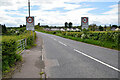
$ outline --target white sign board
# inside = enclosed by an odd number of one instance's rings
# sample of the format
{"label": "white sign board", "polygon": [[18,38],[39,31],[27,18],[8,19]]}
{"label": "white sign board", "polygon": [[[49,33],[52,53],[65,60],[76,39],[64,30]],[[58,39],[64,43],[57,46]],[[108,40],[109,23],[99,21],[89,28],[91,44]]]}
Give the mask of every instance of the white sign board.
{"label": "white sign board", "polygon": [[85,29],[83,28],[88,29],[88,17],[81,17],[81,23],[82,29]]}
{"label": "white sign board", "polygon": [[26,30],[30,30],[34,31],[34,17],[26,17]]}

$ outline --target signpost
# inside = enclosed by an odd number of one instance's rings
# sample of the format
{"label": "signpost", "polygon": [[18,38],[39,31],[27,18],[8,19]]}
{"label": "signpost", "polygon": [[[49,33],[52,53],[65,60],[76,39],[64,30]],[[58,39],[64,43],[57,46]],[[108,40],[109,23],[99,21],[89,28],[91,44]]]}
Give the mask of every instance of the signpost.
{"label": "signpost", "polygon": [[28,8],[29,16],[26,17],[26,30],[33,31],[33,41],[34,39],[34,16],[30,16],[30,0],[28,0]]}
{"label": "signpost", "polygon": [[88,17],[81,17],[81,23],[82,29],[85,29],[83,28],[88,29]]}
{"label": "signpost", "polygon": [[30,30],[34,31],[34,17],[26,17],[26,30]]}

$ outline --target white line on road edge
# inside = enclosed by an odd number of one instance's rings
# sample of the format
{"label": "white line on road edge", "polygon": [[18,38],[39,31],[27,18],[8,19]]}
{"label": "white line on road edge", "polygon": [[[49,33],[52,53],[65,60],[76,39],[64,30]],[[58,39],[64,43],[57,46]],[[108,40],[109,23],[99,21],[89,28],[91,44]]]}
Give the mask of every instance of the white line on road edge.
{"label": "white line on road edge", "polygon": [[120,70],[108,64],[97,59],[86,54],[75,49],[73,50],[87,57],[100,63],[104,65],[117,71],[120,72]]}
{"label": "white line on road edge", "polygon": [[59,43],[65,46],[68,46],[60,41],[58,41]]}
{"label": "white line on road edge", "polygon": [[42,53],[42,62],[43,60],[44,62],[44,58],[43,57],[44,57]]}
{"label": "white line on road edge", "polygon": [[54,40],[56,41],[55,37]]}

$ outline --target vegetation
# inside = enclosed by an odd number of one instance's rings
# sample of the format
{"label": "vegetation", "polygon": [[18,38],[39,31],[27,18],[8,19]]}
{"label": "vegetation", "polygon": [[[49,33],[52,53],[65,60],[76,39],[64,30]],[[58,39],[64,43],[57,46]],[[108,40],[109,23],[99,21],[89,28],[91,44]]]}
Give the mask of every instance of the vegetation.
{"label": "vegetation", "polygon": [[65,23],[65,28],[67,28],[68,27],[68,23],[66,21]]}
{"label": "vegetation", "polygon": [[69,28],[72,28],[72,23],[70,21],[69,26]]}
{"label": "vegetation", "polygon": [[77,32],[65,32],[59,33],[60,36],[68,38],[75,40],[80,41],[87,43],[88,43],[100,46],[109,48],[113,49],[120,50],[119,48],[120,46],[120,32],[116,31],[111,31],[105,32],[95,31],[97,32],[90,31],[92,32],[85,32],[87,33],[83,32],[78,33],[80,32],[76,33]]}
{"label": "vegetation", "polygon": [[72,24],[73,26],[72,22],[67,23],[69,22],[65,22],[65,28],[72,28]]}
{"label": "vegetation", "polygon": [[[2,70],[4,74],[10,71],[10,68],[16,65],[15,63],[18,61],[21,61],[22,59],[21,55],[20,54],[19,52],[17,55],[17,48],[19,44],[18,45],[18,40],[24,39],[25,38],[27,42],[27,44],[26,48],[30,47],[34,45],[33,35],[33,32],[31,31],[27,31],[26,32],[25,27],[21,28],[16,28],[18,29],[14,28],[12,29],[8,28],[6,34],[3,34],[1,43],[2,45]],[[36,39],[36,33],[34,33],[35,38],[34,39]],[[15,32],[18,31],[17,33]]]}
{"label": "vegetation", "polygon": [[113,49],[120,50],[119,46],[120,48],[120,31],[92,31],[86,30],[84,29],[83,31],[79,32],[74,32],[60,31],[45,31],[44,28],[38,28],[35,30],[40,31],[46,33],[52,34],[66,38],[69,38],[70,39],[79,41],[87,43],[96,45],[109,48]]}

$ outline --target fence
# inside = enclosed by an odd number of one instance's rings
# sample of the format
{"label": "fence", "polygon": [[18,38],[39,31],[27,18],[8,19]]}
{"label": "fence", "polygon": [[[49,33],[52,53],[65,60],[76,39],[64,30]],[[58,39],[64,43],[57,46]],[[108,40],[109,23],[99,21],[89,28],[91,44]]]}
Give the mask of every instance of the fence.
{"label": "fence", "polygon": [[17,41],[18,45],[17,50],[17,54],[19,54],[20,52],[20,55],[22,51],[25,50],[26,44],[27,46],[26,39],[22,39]]}

